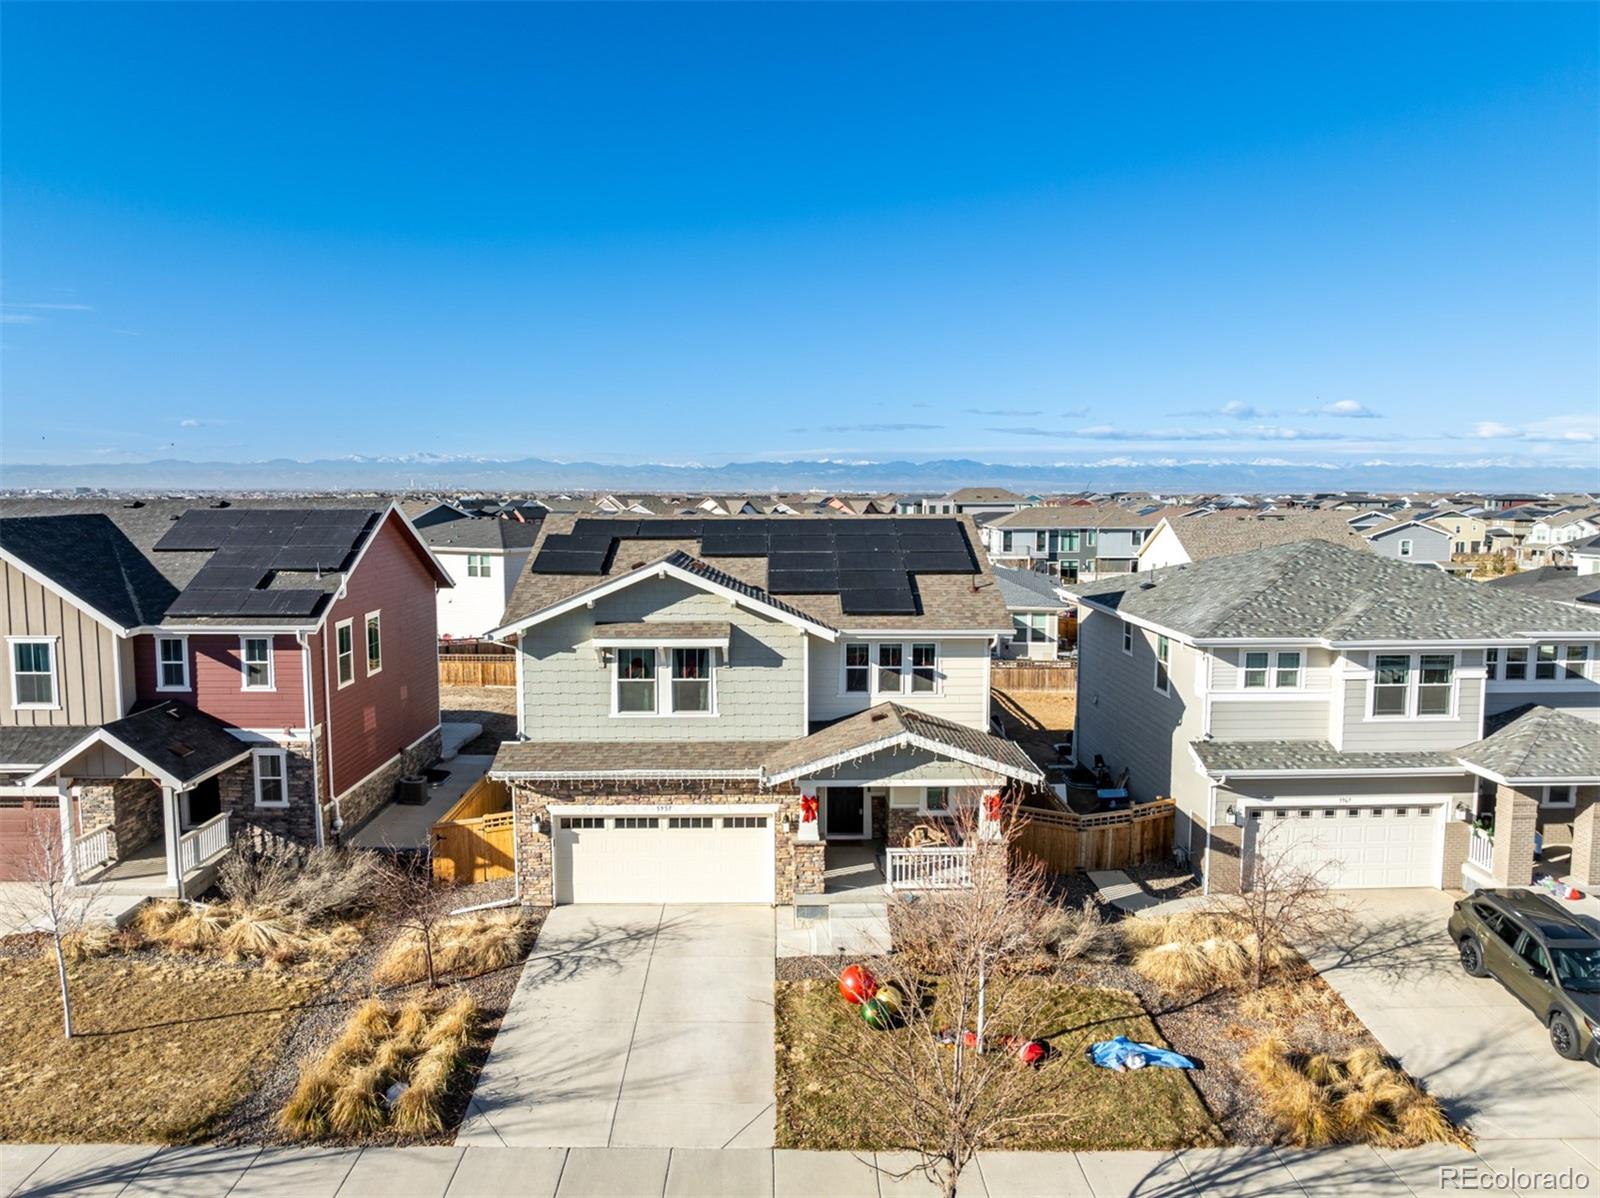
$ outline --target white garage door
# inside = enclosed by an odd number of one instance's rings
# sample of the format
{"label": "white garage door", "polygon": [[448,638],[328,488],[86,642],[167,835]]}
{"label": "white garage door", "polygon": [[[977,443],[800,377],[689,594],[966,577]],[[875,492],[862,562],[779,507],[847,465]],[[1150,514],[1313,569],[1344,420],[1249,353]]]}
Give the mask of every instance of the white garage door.
{"label": "white garage door", "polygon": [[1438,886],[1439,874],[1440,806],[1394,805],[1253,808],[1248,815],[1247,852],[1253,855],[1256,844],[1267,845],[1270,854],[1283,853],[1286,863],[1320,870],[1318,877],[1334,888]]}
{"label": "white garage door", "polygon": [[773,815],[705,811],[674,814],[558,816],[555,843],[555,890],[557,903],[773,903],[775,875]]}

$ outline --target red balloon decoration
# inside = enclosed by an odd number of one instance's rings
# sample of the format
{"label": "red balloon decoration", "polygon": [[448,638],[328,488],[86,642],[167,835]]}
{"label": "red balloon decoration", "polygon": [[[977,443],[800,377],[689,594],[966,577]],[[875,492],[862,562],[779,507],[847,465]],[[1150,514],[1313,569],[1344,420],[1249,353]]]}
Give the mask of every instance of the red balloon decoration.
{"label": "red balloon decoration", "polygon": [[841,996],[849,1003],[856,1005],[861,1004],[874,997],[877,990],[877,981],[868,969],[858,964],[853,964],[846,967],[839,976],[838,987]]}
{"label": "red balloon decoration", "polygon": [[1017,1048],[1018,1059],[1025,1065],[1035,1065],[1042,1061],[1047,1054],[1047,1046],[1039,1040],[1025,1040]]}

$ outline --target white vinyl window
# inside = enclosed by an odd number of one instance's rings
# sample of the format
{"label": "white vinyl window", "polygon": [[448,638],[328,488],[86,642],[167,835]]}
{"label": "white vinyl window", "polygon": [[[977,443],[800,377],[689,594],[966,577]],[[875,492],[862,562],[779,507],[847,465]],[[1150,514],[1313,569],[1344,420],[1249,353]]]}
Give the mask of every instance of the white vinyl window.
{"label": "white vinyl window", "polygon": [[1410,539],[1400,539],[1398,549],[1399,556],[1403,558],[1409,558],[1413,556],[1414,542]]}
{"label": "white vinyl window", "polygon": [[275,685],[273,667],[272,638],[244,636],[240,639],[241,687],[245,690],[273,690]]}
{"label": "white vinyl window", "polygon": [[1134,651],[1134,635],[1133,626],[1124,620],[1121,627],[1122,637],[1122,651],[1126,654],[1131,656]]}
{"label": "white vinyl window", "polygon": [[1541,806],[1548,808],[1571,808],[1576,806],[1576,794],[1575,787],[1571,785],[1549,785],[1543,788],[1543,794],[1541,798]]}
{"label": "white vinyl window", "polygon": [[913,693],[934,693],[939,689],[938,648],[936,643],[915,643],[911,646],[912,662],[911,689]]}
{"label": "white vinyl window", "polygon": [[1402,717],[1408,714],[1409,695],[1411,676],[1411,658],[1406,655],[1380,655],[1375,659],[1370,711],[1373,717]]}
{"label": "white vinyl window", "polygon": [[871,654],[870,645],[863,643],[846,644],[844,648],[844,692],[849,693],[866,693],[870,690]]}
{"label": "white vinyl window", "polygon": [[1507,648],[1505,652],[1504,677],[1505,681],[1521,681],[1526,680],[1528,671],[1528,650],[1524,648]]}
{"label": "white vinyl window", "polygon": [[1452,713],[1454,705],[1454,681],[1455,659],[1453,655],[1445,654],[1433,655],[1425,654],[1420,657],[1416,706],[1416,713],[1420,716],[1446,716]]}
{"label": "white vinyl window", "polygon": [[1488,680],[1496,680],[1499,676],[1501,653],[1499,648],[1488,648],[1485,653],[1485,675]]}
{"label": "white vinyl window", "polygon": [[711,680],[711,651],[706,648],[674,648],[672,652],[671,709],[675,713],[710,713],[712,709]]}
{"label": "white vinyl window", "polygon": [[11,642],[12,688],[12,704],[14,708],[33,709],[53,709],[59,707],[59,700],[55,669],[55,638],[12,638]]}
{"label": "white vinyl window", "polygon": [[336,667],[337,684],[341,688],[352,684],[355,678],[353,639],[353,621],[348,619],[337,623],[335,631]]}
{"label": "white vinyl window", "polygon": [[1244,654],[1243,687],[1247,689],[1263,689],[1267,687],[1269,677],[1270,653],[1263,651],[1252,651]]}
{"label": "white vinyl window", "polygon": [[950,813],[951,805],[949,790],[945,787],[926,787],[923,793],[922,811],[927,814],[934,815],[946,815]]}
{"label": "white vinyl window", "polygon": [[903,649],[899,643],[885,643],[877,646],[878,667],[877,678],[877,690],[882,693],[900,693],[903,688]]}
{"label": "white vinyl window", "polygon": [[1157,636],[1156,657],[1154,669],[1154,686],[1157,691],[1163,694],[1170,694],[1170,677],[1169,673],[1170,657],[1170,642],[1167,636]]}
{"label": "white vinyl window", "polygon": [[1300,687],[1302,676],[1302,654],[1298,651],[1282,651],[1277,654],[1273,685],[1278,689],[1296,689]]}
{"label": "white vinyl window", "polygon": [[254,771],[255,803],[257,807],[285,807],[289,805],[286,770],[286,751],[279,749],[257,749],[252,754]]}
{"label": "white vinyl window", "polygon": [[1565,647],[1564,660],[1564,675],[1566,680],[1571,681],[1584,679],[1588,653],[1588,645],[1569,645]]}
{"label": "white vinyl window", "polygon": [[1394,655],[1380,654],[1375,656],[1371,683],[1370,718],[1448,717],[1455,713],[1456,659],[1450,654]]}
{"label": "white vinyl window", "polygon": [[1540,680],[1555,680],[1557,676],[1557,646],[1553,644],[1539,644],[1537,648],[1535,671],[1535,679]]}
{"label": "white vinyl window", "polygon": [[473,553],[467,555],[467,578],[490,578],[492,569],[490,555]]}
{"label": "white vinyl window", "polygon": [[157,689],[161,691],[186,691],[190,689],[187,639],[183,637],[158,637],[156,642],[157,648]]}
{"label": "white vinyl window", "polygon": [[650,714],[656,711],[656,652],[653,647],[645,648],[624,648],[616,650],[616,711],[621,714]]}
{"label": "white vinyl window", "polygon": [[382,666],[381,625],[381,612],[371,612],[366,614],[365,621],[366,674],[371,675],[381,672]]}

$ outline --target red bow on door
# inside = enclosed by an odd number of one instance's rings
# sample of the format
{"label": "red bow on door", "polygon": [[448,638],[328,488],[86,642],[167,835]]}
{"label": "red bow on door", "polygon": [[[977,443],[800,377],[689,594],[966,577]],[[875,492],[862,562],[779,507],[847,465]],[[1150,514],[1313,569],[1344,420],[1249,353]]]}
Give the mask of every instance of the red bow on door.
{"label": "red bow on door", "polygon": [[813,796],[802,796],[801,805],[802,822],[807,823],[816,822],[818,815],[818,799]]}
{"label": "red bow on door", "polygon": [[1002,809],[1002,797],[997,791],[985,795],[983,801],[986,818],[993,823],[1000,820]]}

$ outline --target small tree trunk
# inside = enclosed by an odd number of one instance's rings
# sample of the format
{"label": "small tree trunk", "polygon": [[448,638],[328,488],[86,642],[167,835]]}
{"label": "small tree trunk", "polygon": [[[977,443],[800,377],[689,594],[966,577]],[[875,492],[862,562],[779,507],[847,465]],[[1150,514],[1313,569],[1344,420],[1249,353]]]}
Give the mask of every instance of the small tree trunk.
{"label": "small tree trunk", "polygon": [[63,1014],[64,1036],[69,1040],[73,1038],[74,1033],[71,1001],[66,963],[59,932],[54,932],[53,940]]}
{"label": "small tree trunk", "polygon": [[953,1166],[947,1166],[941,1185],[942,1198],[956,1198],[959,1173]]}
{"label": "small tree trunk", "polygon": [[430,989],[437,988],[434,959],[431,943],[431,928],[425,925],[422,929],[423,944],[429,985]]}

